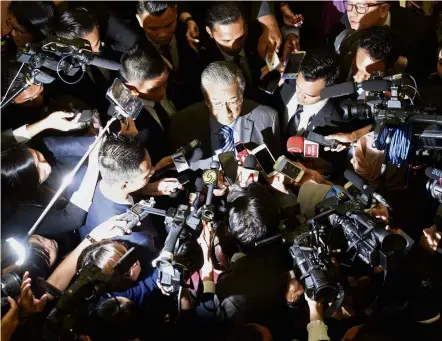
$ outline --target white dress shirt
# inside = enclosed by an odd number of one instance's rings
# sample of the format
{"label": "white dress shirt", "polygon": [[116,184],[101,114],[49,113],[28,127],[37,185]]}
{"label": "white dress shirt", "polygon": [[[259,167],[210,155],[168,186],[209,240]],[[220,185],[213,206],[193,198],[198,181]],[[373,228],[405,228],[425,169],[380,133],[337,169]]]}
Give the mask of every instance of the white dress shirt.
{"label": "white dress shirt", "polygon": [[[314,104],[308,105],[303,105],[303,111],[300,117],[300,122],[298,126],[298,132],[304,129],[305,131],[311,118],[313,118],[323,107],[327,103],[328,99],[324,99]],[[286,106],[284,114],[285,118],[283,122],[284,126],[283,129],[286,130],[288,123],[296,111],[299,103],[295,92],[290,100]]]}
{"label": "white dress shirt", "polygon": [[[143,99],[140,98],[143,103],[144,107],[152,116],[164,131],[164,127],[162,125],[157,113],[156,112],[154,108],[155,104],[155,102],[150,101]],[[168,114],[170,118],[173,114],[175,114],[176,110],[172,103],[166,98],[168,97],[164,97],[162,101],[160,103],[161,105]]]}

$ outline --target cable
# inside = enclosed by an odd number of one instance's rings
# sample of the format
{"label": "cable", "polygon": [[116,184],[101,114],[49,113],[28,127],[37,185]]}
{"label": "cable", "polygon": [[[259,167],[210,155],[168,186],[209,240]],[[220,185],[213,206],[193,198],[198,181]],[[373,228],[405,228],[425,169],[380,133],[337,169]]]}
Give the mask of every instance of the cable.
{"label": "cable", "polygon": [[12,85],[18,76],[25,63],[23,62],[18,71],[14,77],[7,90],[6,93],[0,103],[0,105],[3,104],[4,100],[6,99],[9,92],[12,86]]}

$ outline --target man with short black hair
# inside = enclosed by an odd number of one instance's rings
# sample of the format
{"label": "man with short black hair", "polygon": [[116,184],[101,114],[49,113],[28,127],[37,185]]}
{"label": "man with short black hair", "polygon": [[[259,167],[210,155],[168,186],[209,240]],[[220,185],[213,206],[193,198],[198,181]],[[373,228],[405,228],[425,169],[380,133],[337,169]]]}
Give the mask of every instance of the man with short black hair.
{"label": "man with short black hair", "polygon": [[197,60],[198,57],[195,51],[190,48],[181,27],[177,27],[178,5],[173,2],[151,1],[137,1],[137,20],[146,38],[157,50],[162,55],[167,59],[170,64],[170,86],[168,89],[168,97],[173,100],[179,110],[193,103],[202,99],[199,89],[199,78],[202,70]]}
{"label": "man with short black hair", "polygon": [[[403,8],[399,6],[391,6],[388,1],[372,0],[367,1],[357,0],[351,0],[346,3],[346,14],[342,17],[348,33],[350,28],[357,31],[379,26],[389,26],[396,37],[398,45],[400,49],[400,54],[407,59],[407,72],[419,79],[425,79],[431,72],[432,61],[435,61],[434,55],[437,45],[434,23],[430,18],[419,15],[415,13],[409,8]],[[342,40],[342,36],[337,38]]]}
{"label": "man with short black hair", "polygon": [[[121,73],[124,83],[132,90],[138,93],[138,96],[144,104],[144,108],[141,112],[136,120],[136,125],[139,132],[138,137],[146,146],[149,149],[154,165],[164,157],[168,155],[166,138],[169,131],[170,121],[170,117],[175,114],[175,106],[168,98],[166,94],[169,77],[169,70],[165,61],[153,46],[147,41],[135,46],[124,54],[121,59]],[[191,139],[183,144],[187,144]]]}
{"label": "man with short black hair", "polygon": [[[130,136],[113,134],[108,136],[103,141],[99,153],[99,168],[102,179],[97,185],[85,224],[79,231],[82,239],[97,226],[113,216],[125,213],[127,209],[134,205],[137,200],[132,196],[141,189],[141,196],[158,195],[167,195],[181,187],[176,179],[163,179],[154,183],[148,183],[155,171],[152,165],[149,153],[139,141]],[[156,231],[150,227],[151,223],[149,218],[144,220],[142,228],[136,227],[132,234],[120,238],[136,243],[135,244],[147,246],[151,251],[155,250],[154,237],[158,235]]]}

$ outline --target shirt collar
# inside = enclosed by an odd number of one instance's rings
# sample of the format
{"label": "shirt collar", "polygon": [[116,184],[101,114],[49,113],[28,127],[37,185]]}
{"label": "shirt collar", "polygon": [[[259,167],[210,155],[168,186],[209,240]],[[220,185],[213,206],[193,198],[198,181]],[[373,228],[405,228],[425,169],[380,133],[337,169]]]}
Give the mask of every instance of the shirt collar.
{"label": "shirt collar", "polygon": [[[225,125],[223,125],[216,120],[210,113],[210,125],[211,133],[212,135],[216,135],[220,132],[218,131]],[[235,121],[227,126],[233,130],[238,120],[238,117]]]}
{"label": "shirt collar", "polygon": [[140,98],[140,99],[145,107],[147,106],[148,107],[154,108],[155,104],[155,102],[143,99],[144,98]]}
{"label": "shirt collar", "polygon": [[[146,33],[145,35],[146,37],[153,46],[159,51],[161,46],[162,45],[158,44],[151,39]],[[170,47],[174,47],[176,44],[176,39],[175,34],[169,44]]]}
{"label": "shirt collar", "polygon": [[391,14],[389,10],[387,18],[384,25],[387,25],[385,26],[391,27]]}
{"label": "shirt collar", "polygon": [[[222,54],[225,59],[229,60],[233,60],[234,56],[229,55],[227,54],[217,45],[218,48]],[[245,57],[245,54],[244,47],[240,52],[239,54],[240,56]]]}
{"label": "shirt collar", "polygon": [[[328,99],[323,99],[318,102],[314,104],[307,105],[303,105],[303,112],[308,113],[315,113],[315,114],[321,110],[326,103],[327,103]],[[290,117],[294,114],[298,105],[299,104],[296,96],[296,92],[295,91],[292,98],[289,102],[287,106],[292,112],[289,113]]]}

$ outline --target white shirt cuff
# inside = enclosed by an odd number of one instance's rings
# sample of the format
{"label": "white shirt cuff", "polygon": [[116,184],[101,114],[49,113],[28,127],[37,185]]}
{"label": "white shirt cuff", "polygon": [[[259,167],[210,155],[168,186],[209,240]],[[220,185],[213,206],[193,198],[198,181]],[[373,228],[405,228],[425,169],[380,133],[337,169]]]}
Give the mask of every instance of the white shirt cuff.
{"label": "white shirt cuff", "polygon": [[88,212],[89,209],[92,203],[91,201],[87,202],[84,202],[84,200],[77,190],[72,196],[71,195],[70,202],[71,202],[80,208],[87,212]]}
{"label": "white shirt cuff", "polygon": [[215,293],[215,283],[212,281],[204,281],[203,283],[204,291],[202,292],[207,293]]}
{"label": "white shirt cuff", "polygon": [[326,324],[322,321],[320,320],[310,322],[307,326],[308,336],[308,341],[329,341],[330,339],[327,333],[328,328]]}
{"label": "white shirt cuff", "polygon": [[31,138],[27,129],[27,125],[24,125],[12,131],[12,133],[15,139],[18,143],[24,143],[30,140]]}
{"label": "white shirt cuff", "polygon": [[293,34],[292,33],[300,37],[299,29],[295,27],[290,27],[286,25],[284,25],[281,29],[281,31],[284,37],[284,40],[289,34]]}

